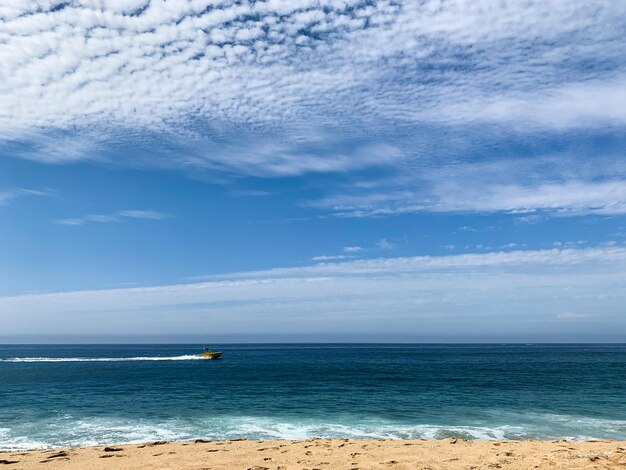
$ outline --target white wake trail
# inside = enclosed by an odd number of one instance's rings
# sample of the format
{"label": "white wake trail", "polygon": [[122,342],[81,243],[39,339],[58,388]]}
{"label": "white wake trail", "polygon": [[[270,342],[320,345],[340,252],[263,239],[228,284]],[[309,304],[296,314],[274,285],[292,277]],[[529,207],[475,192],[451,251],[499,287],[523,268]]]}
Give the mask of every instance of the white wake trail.
{"label": "white wake trail", "polygon": [[118,362],[141,361],[179,361],[200,360],[205,358],[194,355],[181,355],[183,356],[161,357],[116,357],[87,358],[75,357],[21,357],[2,359],[0,359],[0,362],[27,363],[46,362]]}

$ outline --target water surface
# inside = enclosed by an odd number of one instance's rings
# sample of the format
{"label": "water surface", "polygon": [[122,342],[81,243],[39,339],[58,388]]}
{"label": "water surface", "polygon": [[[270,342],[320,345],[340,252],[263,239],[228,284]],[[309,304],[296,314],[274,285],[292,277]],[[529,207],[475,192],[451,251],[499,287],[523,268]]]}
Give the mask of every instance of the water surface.
{"label": "water surface", "polygon": [[162,345],[22,346],[0,345],[0,450],[161,440],[249,438],[253,439],[325,437],[442,438],[450,436],[485,439],[518,439],[595,438],[626,439],[626,345],[355,345],[325,344],[267,345],[218,345],[225,353],[221,361],[195,360],[202,345]]}

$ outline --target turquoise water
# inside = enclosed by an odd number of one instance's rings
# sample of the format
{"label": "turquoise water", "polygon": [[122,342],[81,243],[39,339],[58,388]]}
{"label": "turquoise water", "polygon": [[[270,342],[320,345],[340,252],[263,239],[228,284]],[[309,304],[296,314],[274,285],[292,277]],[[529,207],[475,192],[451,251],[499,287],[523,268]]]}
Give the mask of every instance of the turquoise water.
{"label": "turquoise water", "polygon": [[0,346],[0,449],[7,450],[162,440],[250,438],[255,439],[329,437],[440,438],[452,436],[482,439],[510,439],[603,438],[626,439],[626,345],[223,345],[216,349],[226,351],[221,361],[204,361],[193,358],[202,346],[186,345]]}

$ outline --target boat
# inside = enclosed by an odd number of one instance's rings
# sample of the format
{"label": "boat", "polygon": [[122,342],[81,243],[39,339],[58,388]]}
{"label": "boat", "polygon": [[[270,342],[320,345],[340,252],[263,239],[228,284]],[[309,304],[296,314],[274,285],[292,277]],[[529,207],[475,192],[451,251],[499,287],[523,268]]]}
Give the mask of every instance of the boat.
{"label": "boat", "polygon": [[210,350],[210,349],[205,347],[199,357],[205,359],[218,359],[222,356],[223,352],[215,352]]}

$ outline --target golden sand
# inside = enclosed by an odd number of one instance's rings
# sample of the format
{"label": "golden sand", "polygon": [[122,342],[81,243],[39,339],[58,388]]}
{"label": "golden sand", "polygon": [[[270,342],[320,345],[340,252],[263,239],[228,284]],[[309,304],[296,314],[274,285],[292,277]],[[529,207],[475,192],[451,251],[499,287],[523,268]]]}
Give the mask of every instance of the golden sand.
{"label": "golden sand", "polygon": [[179,469],[207,470],[212,469],[252,469],[256,470],[323,469],[420,469],[424,470],[451,469],[626,469],[626,442],[616,441],[471,441],[452,439],[407,441],[395,440],[315,439],[299,441],[206,441],[134,444],[42,451],[0,453],[0,467],[13,470],[22,469]]}

